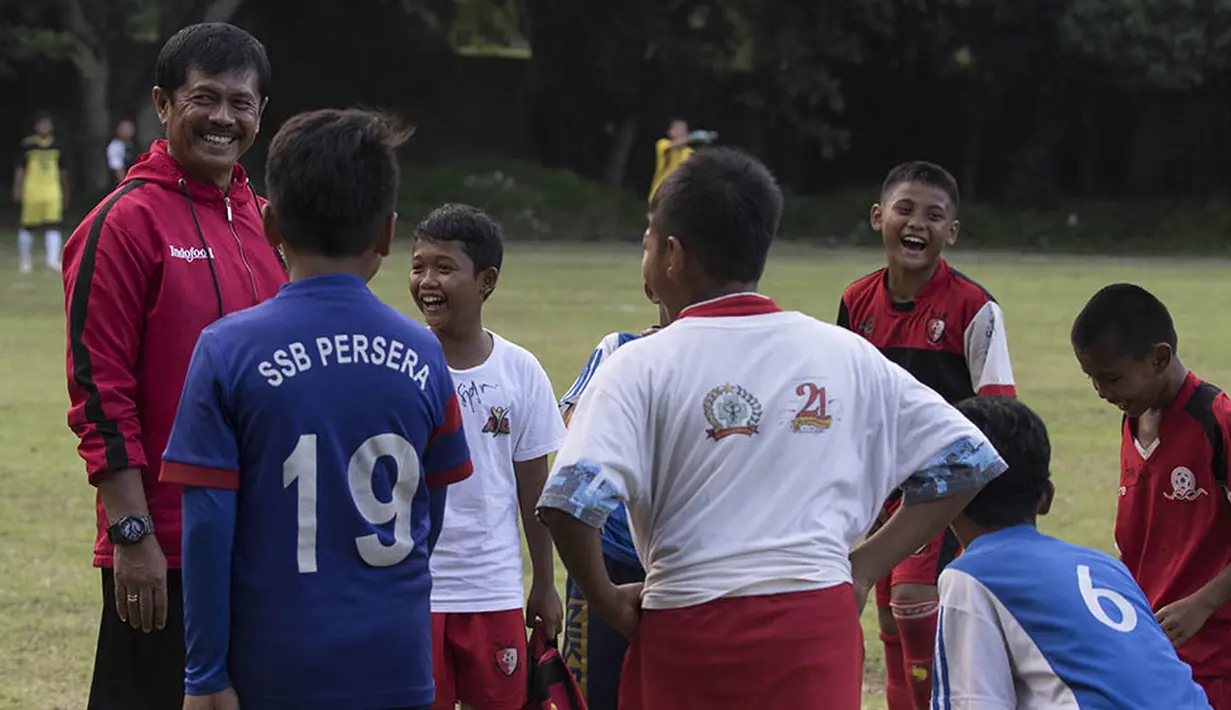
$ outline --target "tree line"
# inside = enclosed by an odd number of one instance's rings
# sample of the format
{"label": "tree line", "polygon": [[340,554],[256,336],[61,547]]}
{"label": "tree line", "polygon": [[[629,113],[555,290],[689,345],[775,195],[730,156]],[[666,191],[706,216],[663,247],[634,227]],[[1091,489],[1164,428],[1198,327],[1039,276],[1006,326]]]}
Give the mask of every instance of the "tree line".
{"label": "tree line", "polygon": [[[833,0],[349,0],[345,9],[372,25],[367,52],[423,57],[482,52],[523,58],[533,158],[615,184],[629,184],[629,158],[676,114],[706,109],[696,122],[718,129],[754,152],[791,156],[786,171],[802,189],[835,188],[847,175],[866,181],[886,158],[907,157],[910,146],[945,158],[970,194],[1039,202],[1056,196],[1211,195],[1231,187],[1224,163],[1231,155],[1231,139],[1224,138],[1231,104],[1219,89],[1231,75],[1231,0]],[[8,0],[0,6],[0,72],[29,72],[51,63],[74,68],[83,118],[83,142],[101,151],[117,115],[141,109],[141,129],[157,129],[148,98],[153,61],[163,40],[186,23],[225,19],[249,27],[267,42],[328,20],[333,0]],[[107,178],[103,165],[88,167],[87,183],[102,186]],[[278,77],[297,68],[274,56]]]}

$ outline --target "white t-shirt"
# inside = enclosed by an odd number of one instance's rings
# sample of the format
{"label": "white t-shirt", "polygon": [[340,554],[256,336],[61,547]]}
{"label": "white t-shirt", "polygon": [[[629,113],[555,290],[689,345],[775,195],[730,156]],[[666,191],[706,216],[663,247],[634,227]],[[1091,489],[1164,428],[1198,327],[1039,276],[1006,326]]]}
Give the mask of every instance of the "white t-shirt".
{"label": "white t-shirt", "polygon": [[493,349],[485,363],[467,370],[451,370],[475,473],[467,479],[449,487],[442,530],[431,558],[433,612],[487,612],[522,608],[525,598],[519,524],[519,503],[514,463],[532,460],[558,450],[566,433],[548,376],[536,358],[525,349],[491,332]]}
{"label": "white t-shirt", "polygon": [[851,581],[849,550],[870,527],[886,496],[901,484],[908,505],[974,490],[1004,470],[1004,463],[977,428],[939,396],[854,333],[796,312],[782,312],[766,296],[740,294],[686,308],[679,319],[656,335],[625,344],[596,372],[580,401],[540,502],[598,528],[620,501],[626,501],[633,540],[647,571],[642,606],[652,609],[687,607],[722,598],[821,589]]}

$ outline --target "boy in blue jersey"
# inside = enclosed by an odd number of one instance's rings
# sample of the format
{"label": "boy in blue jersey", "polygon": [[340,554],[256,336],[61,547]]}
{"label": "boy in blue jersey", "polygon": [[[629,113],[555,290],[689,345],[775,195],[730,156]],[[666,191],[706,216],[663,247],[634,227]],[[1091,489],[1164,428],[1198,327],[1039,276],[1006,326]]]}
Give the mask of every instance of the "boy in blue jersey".
{"label": "boy in blue jersey", "polygon": [[440,345],[427,329],[380,302],[366,285],[389,252],[394,231],[398,168],[395,150],[409,135],[380,116],[356,110],[324,110],[294,116],[273,138],[265,175],[271,201],[263,216],[268,242],[283,249],[291,278],[274,299],[217,321],[203,331],[195,348],[160,479],[183,485],[183,566],[187,653],[185,710],[360,710],[428,707],[434,698],[431,652],[429,553],[441,523],[445,485],[468,478],[472,467],[453,385]]}
{"label": "boy in blue jersey", "polygon": [[932,708],[936,710],[971,710],[1097,708],[1190,710],[1210,707],[1190,668],[1181,660],[1156,619],[1145,596],[1123,564],[1105,554],[1044,535],[1035,528],[1036,516],[1048,513],[1055,491],[1049,472],[1050,446],[1045,425],[1029,407],[1013,398],[998,396],[967,399],[956,406],[983,432],[1008,465],[1007,471],[990,482],[951,525],[966,550],[940,574],[939,583],[941,609],[934,660]]}
{"label": "boy in blue jersey", "polygon": [[[617,710],[622,666],[629,644],[626,638],[595,614],[591,614],[581,591],[570,576],[566,583],[567,602],[565,636],[562,652],[566,663],[576,678],[589,710]],[[645,573],[633,544],[624,506],[620,504],[603,525],[601,536],[604,563],[612,582],[617,585],[644,582]],[[646,297],[659,308],[659,324],[639,333],[613,332],[604,337],[575,381],[560,401],[560,410],[566,424],[570,421],[573,411],[599,366],[621,346],[657,331],[670,322],[670,315],[646,284]]]}

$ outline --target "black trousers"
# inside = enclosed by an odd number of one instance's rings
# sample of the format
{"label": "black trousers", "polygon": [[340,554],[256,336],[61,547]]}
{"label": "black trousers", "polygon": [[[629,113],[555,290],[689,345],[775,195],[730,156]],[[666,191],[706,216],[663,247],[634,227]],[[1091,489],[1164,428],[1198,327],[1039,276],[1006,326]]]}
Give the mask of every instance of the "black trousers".
{"label": "black trousers", "polygon": [[[182,576],[180,570],[167,570],[168,613],[166,629],[149,633],[133,628],[119,618],[115,606],[113,569],[102,568],[102,590],[103,606],[92,682],[87,710],[181,710],[184,696],[185,651]],[[431,710],[429,705],[389,709],[392,710]]]}
{"label": "black trousers", "polygon": [[112,569],[102,568],[102,610],[93,676],[87,710],[180,710],[183,704],[185,647],[182,578],[180,570],[168,570],[167,579],[168,612],[165,630],[146,632],[132,627],[120,619],[116,611],[114,592],[114,574]]}

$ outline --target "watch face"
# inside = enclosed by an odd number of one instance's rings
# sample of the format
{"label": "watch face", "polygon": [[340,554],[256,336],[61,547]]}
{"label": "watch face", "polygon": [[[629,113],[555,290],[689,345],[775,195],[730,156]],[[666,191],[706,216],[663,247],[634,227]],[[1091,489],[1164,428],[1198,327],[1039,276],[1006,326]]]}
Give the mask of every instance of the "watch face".
{"label": "watch face", "polygon": [[128,540],[134,541],[141,538],[145,530],[144,523],[138,518],[127,518],[121,522],[119,527],[121,535]]}

